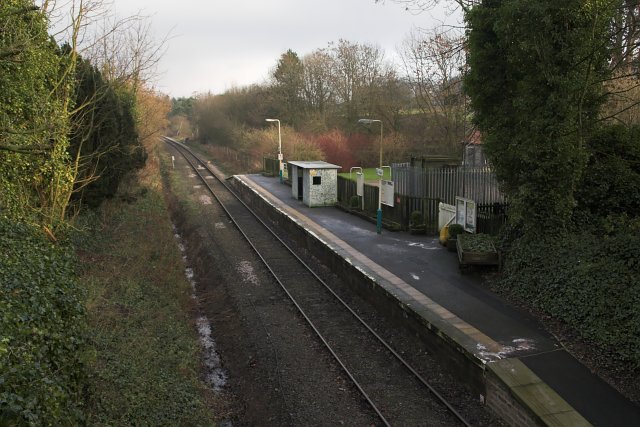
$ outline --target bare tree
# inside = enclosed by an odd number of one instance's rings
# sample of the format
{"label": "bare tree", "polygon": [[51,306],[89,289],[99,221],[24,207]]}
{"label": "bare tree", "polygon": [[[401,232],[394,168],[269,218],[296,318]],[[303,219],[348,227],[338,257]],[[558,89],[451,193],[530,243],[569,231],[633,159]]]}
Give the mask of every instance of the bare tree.
{"label": "bare tree", "polygon": [[612,45],[611,64],[612,69],[623,69],[622,73],[627,74],[639,71],[640,65],[640,3],[636,0],[616,0],[617,6],[611,25],[612,36],[611,41]]}
{"label": "bare tree", "polygon": [[377,46],[365,44],[352,43],[342,39],[335,43],[330,43],[329,47],[333,60],[332,71],[334,92],[338,103],[342,105],[347,120],[353,122],[359,115],[370,112],[372,90],[390,67],[384,61],[384,52]]}
{"label": "bare tree", "polygon": [[[471,9],[475,5],[479,4],[483,0],[391,0],[392,2],[405,5],[405,8],[410,11],[415,13],[419,13],[430,10],[441,4],[448,4],[454,8],[459,8],[465,12]],[[376,3],[385,3],[387,0],[375,0]]]}
{"label": "bare tree", "polygon": [[640,3],[636,0],[611,0],[615,5],[615,12],[611,23],[610,60],[611,78],[604,82],[607,98],[602,114],[603,120],[613,120],[628,125],[640,123],[640,80],[638,76],[640,72]]}
{"label": "bare tree", "polygon": [[122,19],[112,15],[105,15],[97,25],[97,29],[84,47],[83,54],[100,69],[109,81],[130,85],[136,93],[144,85],[151,85],[158,75],[158,64],[167,49],[170,34],[166,34],[159,39],[155,38],[152,29],[152,24],[149,17],[139,14]]}
{"label": "bare tree", "polygon": [[324,119],[326,113],[332,103],[334,96],[334,88],[332,85],[332,68],[333,60],[327,49],[318,49],[303,57],[302,61],[304,69],[303,86],[303,96],[309,112],[316,113]]}
{"label": "bare tree", "polygon": [[455,146],[461,142],[465,136],[466,114],[467,103],[462,88],[462,74],[465,63],[464,51],[462,49],[462,37],[451,36],[438,31],[424,32],[412,31],[404,42],[400,53],[408,81],[413,91],[417,105],[425,117],[438,131],[437,139],[449,147]]}

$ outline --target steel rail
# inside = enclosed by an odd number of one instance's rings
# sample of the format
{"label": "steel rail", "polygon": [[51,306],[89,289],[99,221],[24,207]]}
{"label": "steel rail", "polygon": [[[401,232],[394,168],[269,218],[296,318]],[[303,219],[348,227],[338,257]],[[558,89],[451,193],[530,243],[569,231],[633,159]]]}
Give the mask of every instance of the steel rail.
{"label": "steel rail", "polygon": [[209,191],[214,197],[252,248],[311,327],[364,397],[377,414],[386,425],[390,425],[377,407],[338,356],[279,278],[242,229],[194,164],[185,155],[183,150],[188,152],[201,165],[241,203],[253,216],[258,221],[287,249],[307,271],[347,309],[360,324],[364,327],[423,385],[465,426],[471,427],[470,423],[421,375],[394,349],[332,289],[325,281],[321,279],[311,267],[295,253],[295,251],[274,232],[269,225],[264,222],[218,175],[189,148],[178,142],[167,137],[163,137],[165,141],[177,149],[196,172]]}

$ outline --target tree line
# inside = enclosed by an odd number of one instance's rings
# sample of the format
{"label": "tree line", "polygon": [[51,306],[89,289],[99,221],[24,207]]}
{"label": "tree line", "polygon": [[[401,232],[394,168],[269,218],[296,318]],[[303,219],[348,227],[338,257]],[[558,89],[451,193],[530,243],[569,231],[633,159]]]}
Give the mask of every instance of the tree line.
{"label": "tree line", "polygon": [[[296,144],[320,147],[322,140],[332,139],[331,146],[335,147],[354,139],[365,138],[369,144],[357,145],[358,150],[344,147],[345,156],[335,156],[324,150],[310,150],[346,167],[376,158],[379,129],[366,129],[357,123],[360,118],[382,119],[384,131],[385,162],[400,161],[408,155],[424,155],[430,153],[460,155],[465,135],[470,133],[466,99],[461,88],[463,53],[457,48],[459,36],[441,32],[421,33],[416,31],[405,39],[402,55],[403,65],[393,64],[385,58],[385,52],[377,45],[339,40],[301,56],[292,50],[286,51],[278,58],[267,82],[231,89],[221,94],[203,93],[190,100],[175,100],[178,109],[172,115],[174,132],[190,130],[195,138],[216,145],[243,150],[249,150],[246,132],[268,128],[264,118],[279,118]],[[269,153],[275,153],[273,141],[263,148]],[[192,129],[184,123],[188,115]]]}
{"label": "tree line", "polygon": [[[73,0],[66,2],[37,2],[30,0],[1,0],[0,5],[0,425],[85,425],[88,386],[86,366],[94,350],[88,343],[85,301],[86,286],[77,281],[78,258],[72,245],[74,217],[85,206],[96,206],[114,195],[124,177],[144,164],[153,137],[164,127],[171,100],[153,90],[148,79],[160,52],[148,31],[148,22],[141,16],[113,20],[104,5],[98,0]],[[70,18],[66,24],[54,25],[62,17]]]}

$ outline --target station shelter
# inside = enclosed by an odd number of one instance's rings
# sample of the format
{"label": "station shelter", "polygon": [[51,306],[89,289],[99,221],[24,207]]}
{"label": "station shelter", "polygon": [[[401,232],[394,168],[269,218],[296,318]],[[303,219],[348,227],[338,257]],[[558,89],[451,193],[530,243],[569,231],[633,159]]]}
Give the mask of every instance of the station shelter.
{"label": "station shelter", "polygon": [[302,200],[304,204],[310,207],[329,206],[334,206],[337,202],[337,172],[342,167],[322,161],[288,161],[288,167],[289,177],[292,188],[292,197]]}

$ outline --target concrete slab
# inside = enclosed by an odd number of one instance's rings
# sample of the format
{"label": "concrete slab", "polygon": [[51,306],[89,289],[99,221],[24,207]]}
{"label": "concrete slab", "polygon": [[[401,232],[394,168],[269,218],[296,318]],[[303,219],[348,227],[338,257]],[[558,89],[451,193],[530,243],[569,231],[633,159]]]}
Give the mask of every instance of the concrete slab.
{"label": "concrete slab", "polygon": [[502,380],[502,383],[517,400],[524,403],[529,411],[533,413],[538,420],[543,420],[547,425],[558,426],[566,425],[575,426],[587,426],[592,425],[583,417],[557,393],[529,369],[518,359],[505,359],[487,366],[492,373]]}
{"label": "concrete slab", "polygon": [[611,389],[605,382],[595,375],[585,373],[586,368],[575,360],[570,354],[565,351],[553,353],[542,353],[521,359],[525,365],[539,376],[545,379],[546,383],[561,395],[571,397],[572,406],[580,413],[587,414],[590,421],[593,425],[610,426],[623,426],[640,425],[640,407],[633,405]]}

